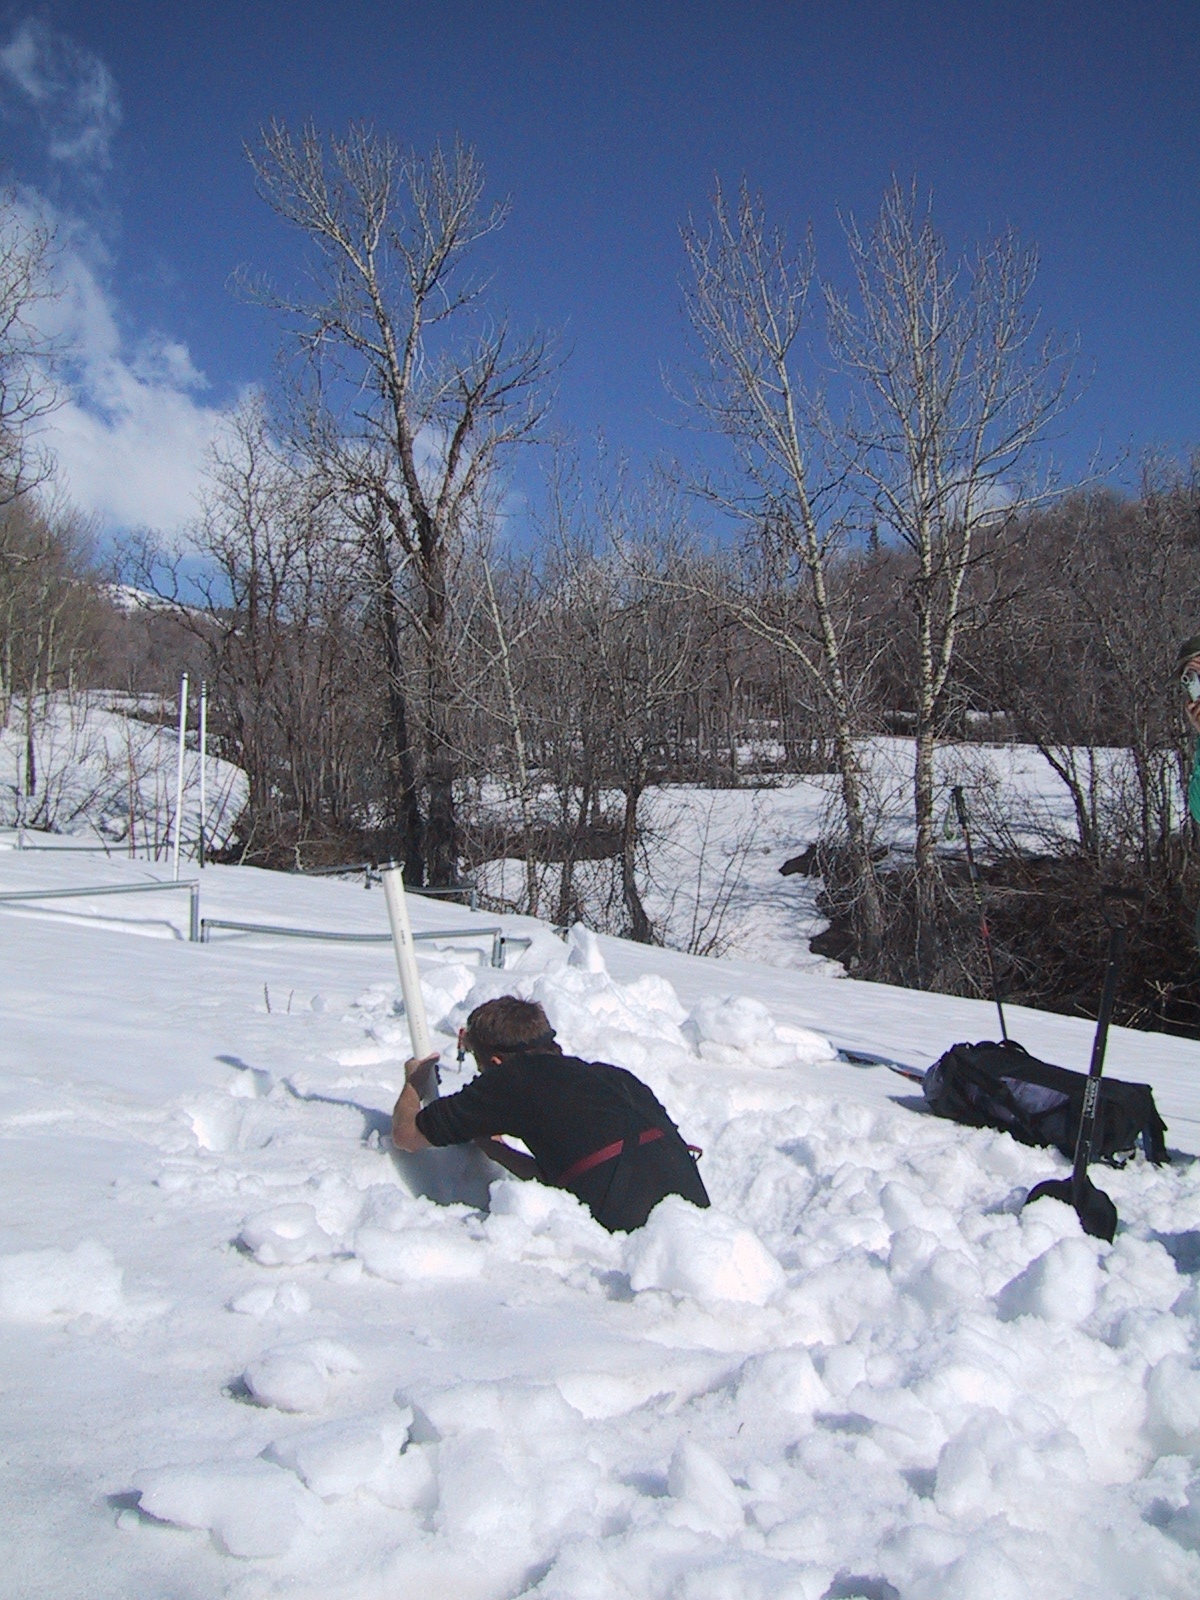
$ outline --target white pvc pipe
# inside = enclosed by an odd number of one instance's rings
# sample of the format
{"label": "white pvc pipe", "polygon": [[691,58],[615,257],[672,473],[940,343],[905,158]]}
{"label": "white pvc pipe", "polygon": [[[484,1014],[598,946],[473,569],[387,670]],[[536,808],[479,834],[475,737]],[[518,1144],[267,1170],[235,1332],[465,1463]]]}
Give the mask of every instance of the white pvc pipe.
{"label": "white pvc pipe", "polygon": [[173,878],[178,881],[179,875],[184,779],[184,767],[188,690],[188,675],[185,671],[181,677],[179,712],[176,800],[173,855]]}
{"label": "white pvc pipe", "polygon": [[202,869],[205,859],[207,815],[206,752],[207,708],[207,681],[202,679],[200,694],[199,727],[200,777],[198,856],[198,864]]}
{"label": "white pvc pipe", "polygon": [[402,867],[392,864],[383,869],[381,874],[411,1042],[413,1058],[420,1059],[434,1054],[420,985],[415,948],[406,903]]}

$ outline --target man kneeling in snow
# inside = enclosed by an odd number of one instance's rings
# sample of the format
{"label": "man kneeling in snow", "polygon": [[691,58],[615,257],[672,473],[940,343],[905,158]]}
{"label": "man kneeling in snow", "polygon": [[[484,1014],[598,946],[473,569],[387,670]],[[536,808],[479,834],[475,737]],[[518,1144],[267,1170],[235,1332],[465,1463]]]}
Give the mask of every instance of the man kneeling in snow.
{"label": "man kneeling in snow", "polygon": [[[421,1107],[416,1085],[435,1058],[406,1062],[406,1085],[393,1109],[393,1141],[403,1152],[476,1141],[487,1155],[520,1178],[535,1178],[575,1194],[609,1232],[640,1228],[655,1205],[668,1194],[677,1194],[703,1208],[710,1203],[692,1155],[672,1120],[647,1086],[626,1070],[564,1055],[541,1005],[506,995],[475,1008],[460,1035],[460,1047],[474,1054],[479,1074],[459,1092]],[[531,1153],[527,1156],[498,1141],[503,1133],[520,1139]]]}

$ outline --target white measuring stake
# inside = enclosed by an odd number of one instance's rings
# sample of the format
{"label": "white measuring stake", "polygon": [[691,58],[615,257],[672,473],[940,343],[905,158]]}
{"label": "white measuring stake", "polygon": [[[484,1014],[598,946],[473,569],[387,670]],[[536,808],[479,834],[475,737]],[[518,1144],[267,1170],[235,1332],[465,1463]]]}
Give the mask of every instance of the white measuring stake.
{"label": "white measuring stake", "polygon": [[205,864],[207,813],[207,790],[206,775],[207,753],[207,681],[201,680],[199,721],[200,785],[200,811],[197,856],[198,866],[202,868]]}
{"label": "white measuring stake", "polygon": [[178,882],[183,813],[184,767],[188,705],[188,675],[185,671],[181,676],[179,711],[176,800],[173,857],[173,879]]}
{"label": "white measuring stake", "polygon": [[421,1059],[434,1053],[421,992],[414,943],[407,909],[402,868],[394,863],[382,869],[382,879],[410,1036],[413,1058]]}

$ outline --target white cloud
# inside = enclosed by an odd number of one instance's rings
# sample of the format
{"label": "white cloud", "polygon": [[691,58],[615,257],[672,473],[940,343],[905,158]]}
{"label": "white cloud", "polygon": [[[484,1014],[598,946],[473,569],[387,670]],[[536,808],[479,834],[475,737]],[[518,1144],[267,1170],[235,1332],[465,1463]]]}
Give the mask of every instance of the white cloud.
{"label": "white cloud", "polygon": [[198,397],[208,385],[185,344],[159,332],[146,335],[127,348],[114,306],[77,232],[61,253],[57,273],[62,291],[53,311],[56,338],[63,352],[64,402],[48,421],[46,440],[57,456],[61,477],[72,501],[110,526],[144,525],[173,532],[194,515],[205,455],[228,413]]}
{"label": "white cloud", "polygon": [[121,108],[113,76],[99,57],[36,18],[28,18],[19,25],[8,44],[0,50],[0,82],[35,112],[47,134],[50,159],[77,168],[105,169],[110,163],[110,144],[121,122]]}
{"label": "white cloud", "polygon": [[229,409],[202,399],[209,383],[184,342],[159,331],[132,338],[124,334],[118,305],[108,283],[113,263],[95,230],[26,189],[17,200],[15,226],[45,225],[55,236],[52,270],[54,294],[33,306],[30,318],[58,354],[56,381],[60,404],[41,420],[38,439],[56,457],[59,481],[72,502],[107,528],[146,526],[172,534],[195,515],[206,452],[225,422]]}
{"label": "white cloud", "polygon": [[[227,410],[202,398],[209,384],[184,343],[165,331],[128,332],[113,285],[116,266],[97,227],[27,186],[14,197],[16,226],[45,225],[54,235],[52,273],[55,295],[35,305],[31,316],[58,354],[56,377],[60,405],[41,421],[40,440],[56,456],[59,482],[72,501],[108,529],[143,525],[172,534],[195,515],[206,452],[225,421]],[[111,160],[111,144],[121,122],[121,108],[113,76],[101,58],[35,17],[22,21],[0,52],[0,105],[12,115],[34,115],[45,132],[49,156],[94,198]]]}

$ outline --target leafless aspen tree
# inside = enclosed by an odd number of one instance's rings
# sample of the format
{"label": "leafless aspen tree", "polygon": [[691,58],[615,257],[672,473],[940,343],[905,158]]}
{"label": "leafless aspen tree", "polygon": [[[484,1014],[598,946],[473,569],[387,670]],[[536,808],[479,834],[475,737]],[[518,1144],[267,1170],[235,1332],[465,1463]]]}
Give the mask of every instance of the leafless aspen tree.
{"label": "leafless aspen tree", "polygon": [[[916,747],[914,773],[915,863],[919,898],[930,915],[935,843],[933,753],[959,634],[967,621],[967,583],[983,529],[1045,501],[1050,485],[1034,474],[1035,456],[1048,428],[1070,402],[1071,351],[1051,336],[1039,333],[1032,299],[1038,259],[1010,231],[980,247],[970,260],[955,264],[913,189],[892,182],[873,230],[865,237],[851,220],[846,229],[856,288],[855,303],[829,290],[827,300],[832,351],[853,385],[852,405],[840,446],[850,479],[862,497],[861,520],[909,547],[916,561],[909,586],[916,625]],[[926,930],[918,907],[918,941]]]}
{"label": "leafless aspen tree", "polygon": [[[310,125],[298,137],[274,123],[250,157],[264,197],[280,217],[302,231],[315,250],[313,297],[262,296],[289,316],[300,347],[311,360],[308,399],[314,411],[332,414],[333,426],[319,426],[321,457],[338,496],[357,505],[357,521],[372,532],[378,584],[394,591],[408,579],[416,583],[419,609],[382,603],[383,624],[395,634],[408,619],[419,631],[423,664],[417,714],[425,803],[417,818],[421,837],[406,839],[406,864],[417,881],[451,884],[458,874],[454,785],[459,763],[449,719],[452,554],[470,521],[485,515],[489,479],[506,448],[531,437],[543,413],[538,389],[548,362],[542,338],[512,339],[507,328],[481,319],[481,286],[462,275],[463,259],[480,240],[503,225],[507,208],[483,204],[483,173],[471,149],[459,145],[421,159],[361,126],[326,140]],[[408,727],[394,725],[401,686],[392,684],[393,738],[399,775],[411,761]],[[400,642],[393,636],[386,651],[391,664],[401,660]]]}
{"label": "leafless aspen tree", "polygon": [[[854,692],[844,659],[844,627],[831,592],[830,567],[839,545],[840,519],[823,513],[823,501],[832,497],[831,485],[822,476],[814,404],[797,371],[813,269],[811,245],[793,250],[780,230],[768,227],[761,202],[743,185],[732,207],[718,187],[708,228],[686,227],[682,235],[690,271],[684,295],[705,364],[689,398],[702,416],[732,443],[740,472],[729,484],[706,483],[707,495],[750,527],[760,556],[761,586],[743,585],[723,596],[745,628],[800,663],[829,707],[852,868],[857,885],[857,921],[864,955],[876,948],[883,924],[864,813],[863,772],[854,737]],[[808,604],[800,609],[786,603],[789,590],[798,584],[808,588]],[[812,617],[810,629],[797,624],[804,615]]]}
{"label": "leafless aspen tree", "polygon": [[48,370],[53,348],[37,320],[37,307],[54,296],[48,273],[53,236],[45,225],[27,218],[11,190],[0,193],[0,507],[45,481],[52,467],[50,455],[34,438],[36,423],[58,403]]}

